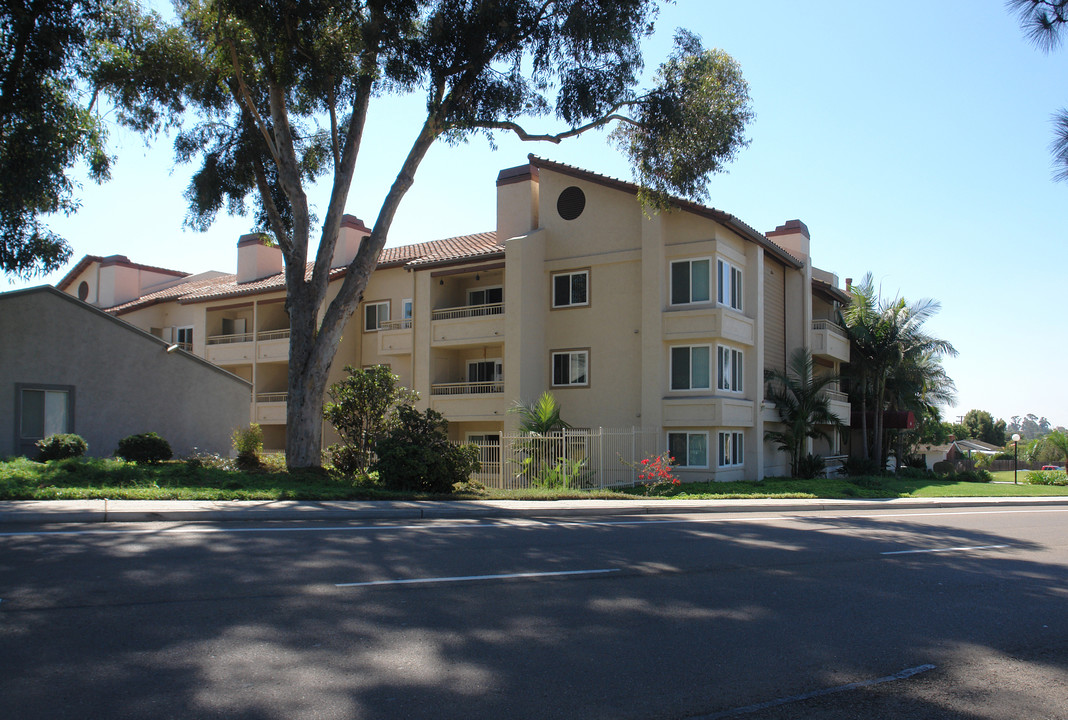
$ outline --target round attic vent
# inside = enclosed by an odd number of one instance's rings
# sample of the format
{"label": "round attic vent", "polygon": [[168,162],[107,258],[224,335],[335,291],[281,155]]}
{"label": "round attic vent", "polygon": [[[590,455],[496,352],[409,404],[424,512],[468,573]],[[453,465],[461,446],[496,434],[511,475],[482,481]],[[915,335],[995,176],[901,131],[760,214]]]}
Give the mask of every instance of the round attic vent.
{"label": "round attic vent", "polygon": [[560,194],[557,203],[557,209],[560,216],[565,220],[573,220],[580,216],[584,209],[586,200],[583,192],[579,187],[571,186],[563,190]]}
{"label": "round attic vent", "polygon": [[89,287],[87,282],[83,281],[78,285],[77,295],[79,300],[84,301],[87,299],[89,292]]}

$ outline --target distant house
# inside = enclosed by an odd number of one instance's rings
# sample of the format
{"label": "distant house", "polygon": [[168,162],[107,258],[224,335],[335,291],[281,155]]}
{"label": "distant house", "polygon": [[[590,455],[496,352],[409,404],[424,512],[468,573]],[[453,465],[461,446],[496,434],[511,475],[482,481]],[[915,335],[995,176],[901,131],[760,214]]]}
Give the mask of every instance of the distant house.
{"label": "distant house", "polygon": [[920,454],[924,455],[928,469],[933,469],[934,464],[941,461],[974,460],[980,455],[995,455],[1003,450],[1001,447],[973,439],[966,439],[962,440],[952,440],[948,443],[940,445],[922,445],[919,449]]}
{"label": "distant house", "polygon": [[231,430],[248,424],[251,383],[55,288],[45,286],[0,294],[0,457],[36,454],[34,442],[52,433],[75,432],[87,440],[90,456],[112,455],[119,440],[131,434],[155,431],[168,440],[177,455],[188,454],[195,448],[229,455]]}

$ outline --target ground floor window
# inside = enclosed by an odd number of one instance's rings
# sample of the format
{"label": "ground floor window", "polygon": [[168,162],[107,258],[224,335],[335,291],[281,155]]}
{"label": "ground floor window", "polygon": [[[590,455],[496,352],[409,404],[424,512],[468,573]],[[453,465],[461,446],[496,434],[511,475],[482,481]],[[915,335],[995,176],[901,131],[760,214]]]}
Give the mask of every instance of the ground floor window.
{"label": "ground floor window", "polygon": [[18,428],[20,441],[31,442],[56,434],[73,432],[72,411],[73,387],[28,387],[24,386],[19,388]]}
{"label": "ground floor window", "polygon": [[708,434],[704,432],[669,432],[668,437],[668,447],[669,455],[674,458],[674,464],[679,467],[702,468],[708,467]]}
{"label": "ground floor window", "polygon": [[744,461],[744,435],[740,432],[721,432],[717,435],[719,440],[718,461],[718,467],[734,467],[743,465]]}

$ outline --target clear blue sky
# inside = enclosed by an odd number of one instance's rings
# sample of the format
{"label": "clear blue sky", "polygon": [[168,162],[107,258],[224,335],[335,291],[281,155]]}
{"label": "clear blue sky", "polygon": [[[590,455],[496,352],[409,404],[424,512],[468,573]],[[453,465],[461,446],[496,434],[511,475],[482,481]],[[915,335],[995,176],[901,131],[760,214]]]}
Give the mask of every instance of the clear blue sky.
{"label": "clear blue sky", "polygon": [[[651,72],[668,53],[674,28],[686,27],[701,35],[706,46],[722,48],[738,60],[749,83],[757,117],[750,130],[751,144],[726,173],[711,180],[709,203],[764,231],[797,217],[811,229],[814,264],[846,278],[872,272],[884,295],[938,299],[943,308],[927,327],[956,346],[961,356],[945,363],[959,390],[959,403],[943,413],[950,420],[974,407],[1006,419],[1031,412],[1068,426],[1068,396],[1060,366],[1068,355],[1068,338],[1054,318],[1064,303],[1063,274],[1068,268],[1064,217],[1068,185],[1051,181],[1051,114],[1068,102],[1068,48],[1047,55],[1030,45],[1000,0],[904,0],[895,3],[682,0],[664,10],[645,56]],[[81,192],[80,213],[51,223],[73,243],[74,262],[84,254],[124,254],[136,262],[190,271],[235,270],[237,236],[249,229],[248,219],[222,217],[206,235],[183,229],[183,193],[191,168],[174,166],[168,138],[147,147],[139,137],[115,130],[111,142],[118,159],[112,182],[99,187],[86,183]],[[494,229],[496,172],[525,162],[527,152],[629,180],[630,169],[601,133],[558,145],[523,143],[502,135],[494,152],[482,138],[454,148],[443,144],[432,149],[391,231],[390,246]],[[374,108],[347,211],[371,222],[416,129],[421,98],[392,100]],[[59,280],[63,272],[29,282],[0,283],[1,290]]]}

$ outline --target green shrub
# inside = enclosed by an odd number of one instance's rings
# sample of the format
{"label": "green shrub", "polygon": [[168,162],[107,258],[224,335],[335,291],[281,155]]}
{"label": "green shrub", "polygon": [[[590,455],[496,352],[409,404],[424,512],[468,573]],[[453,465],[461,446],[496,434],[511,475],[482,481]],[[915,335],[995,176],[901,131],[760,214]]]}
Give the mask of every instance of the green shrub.
{"label": "green shrub", "polygon": [[88,444],[82,437],[76,434],[53,434],[35,443],[38,450],[37,461],[44,462],[84,456],[88,449]]}
{"label": "green shrub", "polygon": [[230,471],[234,469],[235,465],[231,459],[223,457],[215,453],[206,452],[202,452],[194,448],[193,453],[184,459],[185,464],[189,469],[196,470],[203,468],[208,469],[213,469]]}
{"label": "green shrub", "polygon": [[900,468],[897,472],[897,477],[908,479],[917,479],[929,477],[932,473],[932,471],[922,468],[907,465]]}
{"label": "green shrub", "polygon": [[397,408],[398,422],[376,445],[377,461],[372,465],[384,487],[397,490],[448,493],[452,491],[454,484],[464,482],[480,467],[478,448],[473,445],[455,445],[448,440],[447,432],[448,422],[439,412],[429,409],[423,413],[410,406],[404,405]]}
{"label": "green shrub", "polygon": [[883,474],[878,462],[874,460],[851,456],[843,463],[841,472],[849,477],[872,476],[877,476]]}
{"label": "green shrub", "polygon": [[952,474],[955,470],[955,464],[952,462],[947,460],[943,460],[934,463],[933,470],[936,475],[947,475]]}
{"label": "green shrub", "polygon": [[115,455],[120,458],[129,462],[148,464],[156,464],[168,460],[172,457],[172,451],[169,443],[155,432],[150,432],[129,436],[119,441]]}
{"label": "green shrub", "polygon": [[263,432],[259,424],[251,423],[248,427],[238,428],[233,431],[231,438],[233,447],[237,454],[236,464],[239,469],[246,470],[260,469],[262,465],[261,456],[263,445]]}
{"label": "green shrub", "polygon": [[993,477],[991,473],[985,469],[977,469],[971,470],[960,470],[949,475],[946,479],[957,482],[974,482],[987,483],[992,481]]}
{"label": "green shrub", "polygon": [[1068,474],[1062,471],[1038,470],[1026,472],[1023,477],[1025,483],[1029,484],[1044,485],[1054,485],[1063,486],[1068,485]]}
{"label": "green shrub", "polygon": [[797,477],[805,479],[809,479],[821,476],[825,473],[826,465],[824,458],[820,455],[808,454],[798,459],[797,468]]}
{"label": "green shrub", "polygon": [[347,377],[331,386],[328,391],[328,400],[324,406],[324,418],[334,426],[342,442],[332,445],[326,450],[336,471],[349,475],[365,472],[371,462],[377,442],[395,427],[398,421],[397,408],[418,401],[418,394],[398,384],[399,379],[388,367],[379,366],[363,369],[346,366]]}

